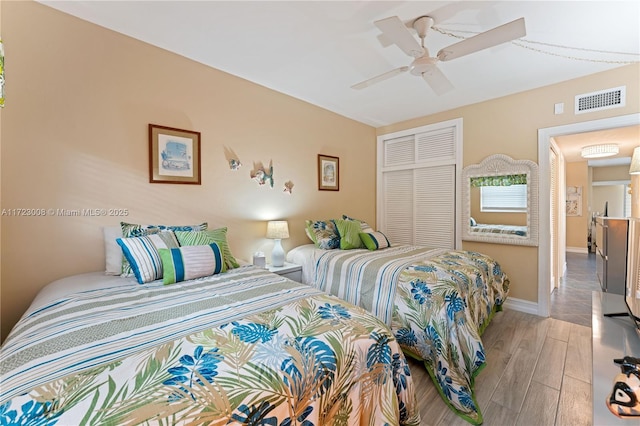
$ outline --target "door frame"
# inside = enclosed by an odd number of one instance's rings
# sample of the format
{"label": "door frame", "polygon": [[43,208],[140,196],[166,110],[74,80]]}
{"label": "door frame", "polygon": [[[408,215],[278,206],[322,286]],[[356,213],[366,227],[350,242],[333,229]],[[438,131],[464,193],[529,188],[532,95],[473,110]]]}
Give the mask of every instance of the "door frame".
{"label": "door frame", "polygon": [[[581,122],[565,125],[538,129],[539,190],[539,222],[538,269],[538,300],[537,307],[539,316],[550,317],[550,294],[549,290],[550,264],[551,243],[550,238],[550,164],[549,151],[554,137],[578,133],[603,130],[640,124],[640,113],[625,115],[602,119]],[[559,232],[567,232],[562,230]]]}

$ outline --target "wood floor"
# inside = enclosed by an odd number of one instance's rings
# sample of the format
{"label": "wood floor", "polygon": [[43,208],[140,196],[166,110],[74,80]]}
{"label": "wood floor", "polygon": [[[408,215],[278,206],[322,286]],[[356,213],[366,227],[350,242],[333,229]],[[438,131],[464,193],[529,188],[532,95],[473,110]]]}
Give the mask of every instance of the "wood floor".
{"label": "wood floor", "polygon": [[[475,395],[487,426],[506,426],[510,425],[533,426],[579,426],[592,424],[592,404],[591,389],[592,369],[591,328],[552,318],[546,318],[506,309],[497,313],[483,335],[483,341],[487,355],[487,365],[475,379]],[[423,365],[417,361],[408,359],[417,391],[417,396],[423,425],[438,426],[469,425],[469,423],[456,416],[442,400]]]}

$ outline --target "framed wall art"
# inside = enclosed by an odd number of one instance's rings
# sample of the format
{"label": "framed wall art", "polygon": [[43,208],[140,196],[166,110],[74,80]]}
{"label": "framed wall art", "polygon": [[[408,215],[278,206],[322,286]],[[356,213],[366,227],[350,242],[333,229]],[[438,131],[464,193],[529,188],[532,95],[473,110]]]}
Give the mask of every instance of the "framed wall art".
{"label": "framed wall art", "polygon": [[185,130],[169,127],[149,124],[149,163],[150,183],[201,184],[200,132]]}
{"label": "framed wall art", "polygon": [[582,216],[582,186],[567,186],[566,191],[566,216]]}
{"label": "framed wall art", "polygon": [[318,190],[326,190],[339,191],[339,158],[320,154],[318,156]]}

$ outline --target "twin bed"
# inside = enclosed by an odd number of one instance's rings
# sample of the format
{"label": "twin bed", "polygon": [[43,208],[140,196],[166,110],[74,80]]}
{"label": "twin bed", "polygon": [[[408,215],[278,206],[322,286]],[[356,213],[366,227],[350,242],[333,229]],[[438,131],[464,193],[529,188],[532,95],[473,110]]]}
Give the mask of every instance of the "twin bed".
{"label": "twin bed", "polygon": [[405,354],[423,362],[445,402],[461,417],[473,424],[482,424],[482,416],[473,393],[474,378],[484,366],[486,355],[480,336],[495,312],[500,310],[508,294],[509,280],[497,262],[485,255],[476,252],[436,249],[412,246],[394,246],[375,251],[364,249],[342,250],[322,250],[311,244],[295,248],[287,254],[289,261],[302,265],[303,282],[344,299],[371,312],[390,327]]}
{"label": "twin bed", "polygon": [[[404,354],[423,360],[444,399],[460,416],[477,425],[483,421],[473,395],[473,380],[486,361],[480,335],[495,311],[500,309],[508,290],[508,280],[495,261],[478,253],[395,245],[381,250],[325,250],[307,244],[289,252],[288,259],[303,266],[303,285],[251,265],[215,269],[211,274],[189,279],[188,267],[184,280],[165,285],[158,273],[141,284],[134,278],[92,273],[65,278],[44,287],[0,348],[0,424],[219,424],[318,425],[345,424],[378,425],[420,425],[412,377]],[[225,230],[218,252],[212,243],[214,264],[230,256]],[[154,237],[160,245],[173,243]],[[158,257],[167,268],[165,253]],[[177,266],[171,279],[179,276]]]}

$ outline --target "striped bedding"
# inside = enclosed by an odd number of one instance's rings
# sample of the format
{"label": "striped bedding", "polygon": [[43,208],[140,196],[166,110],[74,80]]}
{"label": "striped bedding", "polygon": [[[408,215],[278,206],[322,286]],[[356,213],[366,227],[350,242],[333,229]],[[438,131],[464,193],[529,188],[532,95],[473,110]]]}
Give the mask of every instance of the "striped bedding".
{"label": "striped bedding", "polygon": [[322,425],[341,419],[346,424],[397,424],[416,425],[420,422],[411,375],[399,345],[387,327],[366,311],[318,290],[252,266],[244,266],[219,275],[165,286],[159,280],[143,285],[110,285],[115,278],[105,278],[105,286],[100,288],[93,283],[82,289],[33,304],[10,333],[0,350],[0,424],[120,424],[285,424]]}
{"label": "striped bedding", "polygon": [[510,225],[498,224],[481,224],[477,223],[479,224],[470,227],[470,232],[477,233],[487,233],[502,234],[522,236],[527,236],[527,226]]}
{"label": "striped bedding", "polygon": [[482,417],[473,393],[473,380],[485,364],[485,354],[480,335],[496,311],[500,309],[508,293],[509,281],[497,262],[478,252],[435,249],[413,246],[397,246],[375,251],[361,249],[351,250],[322,250],[306,244],[289,251],[288,260],[303,265],[303,281],[313,286],[364,308],[389,325],[405,353],[423,361],[445,401],[461,417],[474,424],[482,424]]}

